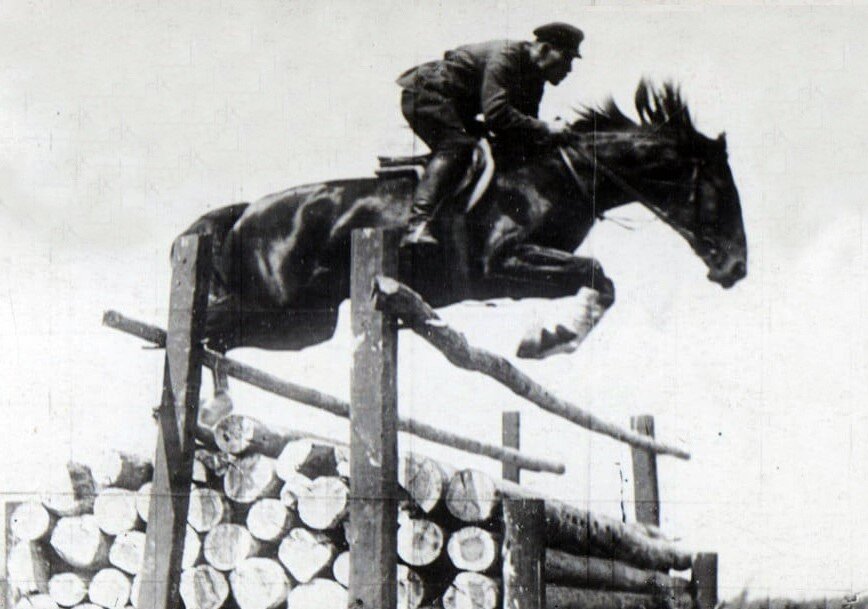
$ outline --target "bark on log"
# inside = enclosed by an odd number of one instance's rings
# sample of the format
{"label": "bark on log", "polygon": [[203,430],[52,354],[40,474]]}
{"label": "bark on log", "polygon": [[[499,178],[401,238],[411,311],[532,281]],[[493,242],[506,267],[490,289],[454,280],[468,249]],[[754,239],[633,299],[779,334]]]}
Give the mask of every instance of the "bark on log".
{"label": "bark on log", "polygon": [[198,448],[195,452],[195,460],[204,466],[208,473],[208,479],[209,483],[222,478],[230,465],[232,458],[225,453],[204,448]]}
{"label": "bark on log", "polygon": [[[271,393],[315,407],[345,418],[349,417],[350,407],[348,403],[332,396],[289,382],[255,368],[205,349],[202,363],[208,367],[222,366],[226,374]],[[547,459],[529,456],[516,450],[479,442],[476,440],[441,430],[412,419],[400,418],[398,422],[398,430],[430,441],[516,465],[527,471],[542,471],[563,474],[566,468],[563,464]],[[115,311],[106,311],[103,317],[104,325],[139,337],[165,348],[166,335],[165,330],[127,317]]]}
{"label": "bark on log", "polygon": [[455,578],[442,597],[442,602],[444,609],[497,609],[500,604],[501,591],[499,581],[493,578],[479,573],[469,572],[461,572]]}
{"label": "bark on log", "polygon": [[647,594],[628,592],[604,591],[546,585],[546,609],[664,609],[670,607],[690,607],[689,595],[685,594],[678,595],[677,604],[673,605],[663,597]]}
{"label": "bark on log", "polygon": [[101,454],[99,458],[89,465],[97,486],[102,488],[116,487],[136,491],[144,483],[150,481],[153,475],[153,466],[151,462],[141,456],[115,451],[108,451]]}
{"label": "bark on log", "polygon": [[265,558],[249,558],[242,562],[230,575],[229,580],[233,598],[239,609],[273,609],[286,603],[287,595],[291,588],[290,582],[281,566],[276,561]]}
{"label": "bark on log", "polygon": [[449,482],[456,470],[452,467],[423,456],[410,454],[405,456],[399,470],[398,482],[408,493],[415,503],[425,513],[435,513],[445,509],[445,497]]}
{"label": "bark on log", "polygon": [[336,450],[333,444],[307,439],[290,440],[285,446],[276,459],[275,470],[279,478],[285,480],[295,474],[301,474],[311,479],[315,479],[321,476],[337,476],[337,467]]}
{"label": "bark on log", "polygon": [[227,471],[224,477],[224,492],[229,499],[238,503],[248,504],[262,497],[278,497],[281,484],[274,471],[274,460],[270,458],[257,453],[252,453],[237,460]]}
{"label": "bark on log", "polygon": [[320,477],[313,481],[310,487],[310,493],[299,497],[297,508],[299,517],[303,523],[314,529],[321,530],[331,529],[339,525],[348,516],[349,502],[349,489],[342,479],[335,477]]}
{"label": "bark on log", "polygon": [[76,516],[92,511],[97,488],[90,468],[82,464],[71,461],[66,464],[67,474],[55,489],[53,488],[43,496],[42,503],[49,511],[59,516]]}
{"label": "bark on log", "polygon": [[259,550],[259,544],[245,527],[237,524],[226,523],[215,526],[205,537],[202,550],[206,561],[220,571],[229,571],[237,567],[242,561],[255,555]]}
{"label": "bark on log", "polygon": [[253,417],[237,414],[229,414],[218,421],[214,426],[214,440],[216,445],[221,451],[235,455],[245,454],[255,452],[274,458],[278,457],[289,442],[307,439],[319,441],[327,444],[339,442],[311,433],[287,429],[266,425]]}
{"label": "bark on log", "polygon": [[546,497],[538,495],[516,484],[501,480],[496,480],[477,470],[464,470],[453,477],[447,495],[447,504],[456,516],[468,518],[467,522],[478,522],[497,514],[502,496],[520,499],[544,499],[546,515],[546,534],[547,546],[575,554],[587,554],[624,561],[634,566],[658,570],[682,570],[690,567],[692,559],[691,554],[666,541],[649,537],[642,528],[625,524],[616,519],[591,513],[586,510]]}
{"label": "bark on log", "polygon": [[655,453],[672,455],[684,459],[689,459],[689,453],[679,448],[631,431],[599,418],[583,409],[555,396],[504,358],[470,345],[465,336],[444,323],[434,311],[417,293],[394,279],[379,276],[375,281],[373,289],[376,307],[398,316],[412,329],[444,354],[451,363],[464,369],[480,372],[496,380],[517,394],[536,404],[543,409],[588,429],[626,443]]}
{"label": "bark on log", "polygon": [[76,568],[87,570],[94,570],[107,566],[108,552],[110,544],[107,536],[100,530],[99,525],[94,515],[86,515],[61,518],[53,530],[50,543],[58,555],[70,565]]}
{"label": "bark on log", "polygon": [[330,579],[318,578],[293,588],[286,597],[287,609],[346,609],[348,605],[348,592],[338,583]]}
{"label": "bark on log", "polygon": [[223,573],[209,565],[200,565],[183,570],[181,575],[179,587],[179,592],[186,609],[218,609],[223,606],[229,596],[229,585]]}
{"label": "bark on log", "polygon": [[232,413],[233,409],[233,402],[228,392],[224,390],[219,390],[210,398],[200,400],[197,416],[197,424],[200,429],[211,430],[212,435],[215,426],[222,418]]}
{"label": "bark on log", "polygon": [[131,587],[131,582],[127,575],[115,568],[107,568],[101,570],[94,575],[88,588],[88,596],[91,603],[110,609],[118,609],[125,606],[129,602]]}
{"label": "bark on log", "polygon": [[48,593],[52,600],[58,604],[65,607],[69,607],[83,602],[87,595],[89,582],[84,576],[78,573],[70,572],[65,572],[53,575],[48,583]]}
{"label": "bark on log", "polygon": [[267,543],[274,543],[283,537],[295,523],[294,512],[289,511],[279,499],[265,498],[257,501],[250,507],[246,517],[246,525],[251,534],[256,538]]}
{"label": "bark on log", "polygon": [[115,538],[110,548],[108,558],[111,565],[131,575],[137,575],[141,568],[145,549],[146,533],[138,531],[126,531]]}
{"label": "bark on log", "polygon": [[301,528],[295,528],[281,541],[278,551],[278,559],[297,582],[305,583],[328,571],[337,553],[335,546],[325,534]]}
{"label": "bark on log", "polygon": [[46,593],[22,597],[15,606],[15,609],[60,609],[59,605]]}
{"label": "bark on log", "polygon": [[6,574],[8,583],[24,594],[37,592],[44,593],[48,592],[48,584],[50,576],[50,565],[43,546],[40,542],[18,541],[9,551],[6,564]]}
{"label": "bark on log", "polygon": [[400,559],[409,565],[417,567],[431,565],[441,558],[444,552],[445,538],[443,530],[438,524],[426,519],[419,519],[407,518],[400,523],[397,535],[397,552]]}
{"label": "bark on log", "polygon": [[545,576],[548,583],[571,587],[613,590],[631,592],[654,592],[664,590],[671,590],[677,592],[687,592],[690,583],[683,579],[672,577],[658,571],[636,568],[620,561],[586,556],[577,556],[549,548],[546,552],[545,567]]}
{"label": "bark on log", "polygon": [[206,533],[219,524],[230,520],[231,510],[226,499],[217,491],[209,488],[191,487],[187,520],[188,524],[196,531],[200,533]]}
{"label": "bark on log", "polygon": [[475,526],[460,529],[451,535],[447,547],[447,553],[453,565],[458,569],[464,571],[471,571],[483,573],[492,573],[499,567],[501,540],[500,536]]}
{"label": "bark on log", "polygon": [[112,537],[127,531],[139,528],[142,523],[137,510],[137,494],[129,490],[114,487],[110,487],[101,491],[96,498],[94,504],[94,516],[101,530]]}
{"label": "bark on log", "polygon": [[335,580],[336,581],[346,588],[349,586],[349,573],[350,569],[349,556],[349,551],[344,551],[335,558],[332,567],[332,574]]}
{"label": "bark on log", "polygon": [[15,508],[10,517],[10,529],[14,538],[24,541],[38,541],[46,538],[56,522],[57,517],[49,512],[41,502],[30,501],[22,503]]}
{"label": "bark on log", "polygon": [[279,496],[282,503],[287,509],[297,511],[298,501],[299,497],[310,495],[310,489],[313,481],[299,473],[290,477],[286,480],[281,488]]}

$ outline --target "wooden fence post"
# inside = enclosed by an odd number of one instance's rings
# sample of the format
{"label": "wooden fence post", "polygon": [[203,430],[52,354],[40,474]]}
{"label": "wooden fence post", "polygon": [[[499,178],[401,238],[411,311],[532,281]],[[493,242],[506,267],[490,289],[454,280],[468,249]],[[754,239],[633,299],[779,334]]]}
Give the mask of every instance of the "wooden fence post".
{"label": "wooden fence post", "polygon": [[504,499],[503,506],[504,535],[502,549],[503,609],[544,609],[546,605],[545,596],[545,502],[539,499]]}
{"label": "wooden fence post", "polygon": [[373,279],[379,275],[395,277],[398,270],[398,232],[379,229],[358,229],[352,233],[352,251],[351,304],[354,347],[351,386],[351,470],[349,606],[358,609],[394,609],[397,605],[397,363],[397,318],[375,310],[372,295]]}
{"label": "wooden fence post", "polygon": [[[516,411],[508,411],[502,413],[502,446],[512,448],[518,450],[520,447],[520,412]],[[502,475],[503,479],[516,483],[520,483],[520,478],[521,468],[517,465],[507,463],[503,463],[502,468]]]}
{"label": "wooden fence post", "polygon": [[694,556],[692,567],[691,581],[693,592],[695,596],[695,605],[697,609],[714,609],[718,602],[718,555],[714,553],[699,553]]}
{"label": "wooden fence post", "polygon": [[140,576],[141,586],[137,607],[141,609],[173,609],[180,606],[178,591],[191,481],[201,374],[201,366],[210,272],[210,236],[187,236],[179,239],[173,247],[172,262],[173,266],[166,348],[163,395],[159,412],[159,427],[144,559]]}
{"label": "wooden fence post", "polygon": [[[635,509],[636,521],[660,527],[660,504],[656,454],[647,450],[631,446],[633,472]],[[631,429],[641,434],[654,438],[654,418],[650,415],[639,415],[630,419]]]}

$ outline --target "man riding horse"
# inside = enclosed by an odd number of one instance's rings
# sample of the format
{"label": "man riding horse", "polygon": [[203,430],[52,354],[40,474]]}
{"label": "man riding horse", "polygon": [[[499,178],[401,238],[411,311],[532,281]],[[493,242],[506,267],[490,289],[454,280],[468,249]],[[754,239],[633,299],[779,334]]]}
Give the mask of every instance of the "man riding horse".
{"label": "man riding horse", "polygon": [[[405,242],[412,245],[438,245],[431,229],[431,220],[441,203],[451,195],[466,170],[478,139],[490,131],[500,144],[517,148],[542,141],[557,141],[565,136],[569,129],[566,123],[538,120],[538,109],[546,82],[556,85],[563,81],[571,70],[572,59],[580,58],[579,46],[584,37],[582,30],[566,23],[549,23],[534,30],[534,42],[499,40],[462,46],[445,53],[443,60],[425,63],[406,72],[396,81],[403,88],[401,100],[402,112],[413,130],[431,149],[432,155],[425,172],[415,191]],[[484,117],[484,124],[476,120],[479,113]]]}

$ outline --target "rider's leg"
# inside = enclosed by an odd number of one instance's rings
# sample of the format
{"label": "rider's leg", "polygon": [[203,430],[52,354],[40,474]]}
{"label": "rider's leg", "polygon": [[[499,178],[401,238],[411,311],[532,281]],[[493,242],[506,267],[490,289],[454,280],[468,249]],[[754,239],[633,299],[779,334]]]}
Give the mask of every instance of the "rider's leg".
{"label": "rider's leg", "polygon": [[415,192],[405,243],[414,244],[438,244],[431,231],[431,221],[438,207],[454,190],[464,173],[471,157],[477,139],[466,131],[465,123],[452,100],[429,91],[403,91],[402,96],[402,112],[413,130],[429,147],[433,155]]}

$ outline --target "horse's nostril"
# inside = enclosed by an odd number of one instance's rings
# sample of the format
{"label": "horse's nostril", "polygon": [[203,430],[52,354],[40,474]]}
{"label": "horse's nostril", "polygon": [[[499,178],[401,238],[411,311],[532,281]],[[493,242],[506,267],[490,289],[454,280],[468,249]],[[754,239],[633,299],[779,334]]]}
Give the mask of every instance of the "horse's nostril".
{"label": "horse's nostril", "polygon": [[740,261],[735,264],[734,269],[734,274],[739,277],[743,277],[746,275],[746,271],[745,264]]}

